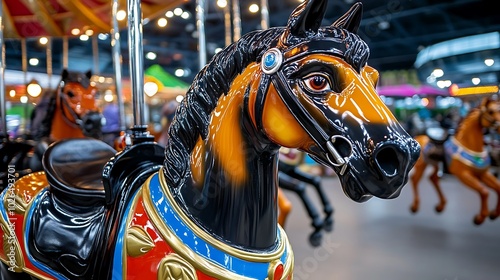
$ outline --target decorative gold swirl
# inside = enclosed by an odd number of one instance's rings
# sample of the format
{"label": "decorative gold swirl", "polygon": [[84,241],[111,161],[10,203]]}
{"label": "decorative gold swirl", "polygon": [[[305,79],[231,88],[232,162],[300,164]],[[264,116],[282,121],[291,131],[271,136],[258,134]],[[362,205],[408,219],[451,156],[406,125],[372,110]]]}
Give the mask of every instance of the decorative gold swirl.
{"label": "decorative gold swirl", "polygon": [[133,257],[137,257],[145,254],[155,247],[155,245],[152,239],[148,233],[141,227],[137,226],[133,226],[127,229],[126,242],[127,254]]}
{"label": "decorative gold swirl", "polygon": [[173,253],[163,258],[160,263],[157,274],[157,280],[197,280],[196,271],[193,266],[177,254]]}

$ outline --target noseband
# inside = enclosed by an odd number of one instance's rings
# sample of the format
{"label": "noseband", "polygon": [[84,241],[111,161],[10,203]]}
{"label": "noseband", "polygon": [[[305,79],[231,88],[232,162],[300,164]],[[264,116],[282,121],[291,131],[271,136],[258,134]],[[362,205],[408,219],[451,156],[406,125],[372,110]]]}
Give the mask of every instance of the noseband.
{"label": "noseband", "polygon": [[[289,109],[301,126],[325,155],[331,165],[340,168],[340,175],[344,174],[348,166],[353,149],[351,141],[341,134],[345,134],[345,130],[342,128],[330,123],[334,129],[338,134],[330,136],[301,104],[288,83],[283,72],[283,66],[306,55],[313,53],[322,53],[331,55],[332,53],[342,58],[344,52],[339,50],[340,48],[345,49],[345,45],[335,39],[326,41],[333,43],[334,47],[325,49],[325,40],[318,44],[321,48],[315,48],[314,43],[316,41],[309,42],[290,49],[283,54],[278,48],[272,48],[265,52],[262,59],[261,68],[264,73],[263,81],[267,81],[270,78],[278,93],[281,99]],[[349,155],[343,157],[333,145],[340,140],[346,142],[349,146]],[[311,47],[314,51],[308,51]],[[326,46],[332,45],[327,43]],[[330,156],[334,156],[332,160]]]}

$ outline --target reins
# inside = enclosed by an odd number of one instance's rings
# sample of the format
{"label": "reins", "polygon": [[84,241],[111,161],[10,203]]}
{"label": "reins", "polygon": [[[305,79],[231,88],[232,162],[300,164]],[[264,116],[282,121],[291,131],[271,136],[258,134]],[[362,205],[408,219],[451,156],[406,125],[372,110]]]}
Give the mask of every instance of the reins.
{"label": "reins", "polygon": [[[330,136],[319,124],[304,107],[300,102],[287,82],[284,74],[282,65],[286,64],[294,60],[299,59],[301,55],[297,56],[291,54],[296,53],[297,47],[287,51],[284,56],[278,48],[271,48],[263,55],[261,67],[264,74],[262,79],[265,80],[271,79],[271,81],[277,90],[278,94],[283,102],[290,110],[301,126],[326,156],[330,164],[340,168],[340,175],[344,174],[348,166],[349,159],[352,154],[353,147],[351,141],[345,137],[341,135],[344,131],[342,128],[332,124],[332,126],[338,134]],[[349,152],[347,156],[342,156],[335,147],[334,144],[339,140],[346,142],[349,146]],[[328,53],[331,54],[331,49]],[[286,92],[290,94],[283,94]],[[329,156],[333,156],[333,159]]]}

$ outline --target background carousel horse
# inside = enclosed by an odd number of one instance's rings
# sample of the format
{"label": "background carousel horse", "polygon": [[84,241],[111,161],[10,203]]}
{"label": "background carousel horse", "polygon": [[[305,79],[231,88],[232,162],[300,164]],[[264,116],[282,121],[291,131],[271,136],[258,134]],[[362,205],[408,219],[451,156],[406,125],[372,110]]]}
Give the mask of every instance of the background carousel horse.
{"label": "background carousel horse", "polygon": [[[370,49],[356,34],[362,15],[360,2],[330,26],[320,27],[327,5],[326,0],[311,0],[302,3],[291,15],[287,26],[251,32],[215,55],[209,64],[197,75],[177,111],[169,130],[169,139],[165,148],[143,139],[109,159],[113,153],[104,142],[91,139],[71,139],[51,145],[44,158],[47,182],[37,178],[40,174],[26,175],[1,194],[0,223],[5,238],[0,240],[0,257],[8,273],[27,272],[35,277],[81,279],[271,279],[292,279],[293,253],[285,233],[277,224],[277,177],[278,151],[281,146],[302,150],[338,173],[345,195],[360,203],[372,197],[393,198],[399,195],[419,154],[419,145],[403,129],[376,93],[377,72],[366,64]],[[15,209],[8,213],[9,201],[15,201]]]}
{"label": "background carousel horse", "polygon": [[[414,195],[411,211],[415,213],[419,210],[420,197],[418,191],[418,184],[428,164],[433,165],[433,170],[429,178],[438,193],[439,201],[435,208],[437,212],[443,211],[447,202],[439,184],[438,167],[439,161],[445,159],[450,173],[457,177],[464,184],[479,194],[481,203],[480,212],[474,218],[474,223],[478,225],[483,223],[488,214],[491,219],[497,218],[500,214],[500,183],[494,175],[489,171],[490,161],[489,152],[485,150],[484,135],[484,129],[494,128],[498,132],[500,125],[500,105],[499,98],[495,95],[483,99],[480,106],[470,112],[461,122],[454,135],[449,138],[442,137],[437,141],[432,141],[430,137],[426,135],[416,136],[415,138],[420,144],[422,148],[422,154],[415,166],[411,178]],[[490,213],[488,209],[488,199],[489,193],[487,187],[493,189],[499,197],[497,204]]]}
{"label": "background carousel horse", "polygon": [[65,70],[64,68],[61,75],[61,80],[55,91],[46,93],[40,105],[35,108],[32,125],[33,137],[38,143],[35,148],[35,152],[30,161],[30,168],[34,171],[38,171],[42,170],[41,161],[42,156],[49,144],[59,140],[74,138],[82,138],[86,137],[99,138],[102,136],[101,127],[102,127],[103,117],[100,111],[96,97],[97,89],[91,85],[90,80],[92,75],[90,71],[85,73]]}
{"label": "background carousel horse", "polygon": [[[278,165],[278,184],[281,189],[292,191],[298,195],[302,202],[312,222],[311,224],[314,230],[309,237],[309,241],[312,246],[320,246],[322,238],[322,230],[331,231],[333,228],[333,220],[332,215],[334,210],[321,184],[321,177],[319,176],[310,174],[299,169],[298,165],[303,163],[304,153],[295,149],[281,148]],[[281,190],[278,194],[278,205],[279,209],[278,222],[284,229],[288,214],[292,209],[292,205]],[[316,208],[313,202],[306,192],[307,185],[313,186],[318,195],[323,207],[324,217],[322,218],[319,212]]]}

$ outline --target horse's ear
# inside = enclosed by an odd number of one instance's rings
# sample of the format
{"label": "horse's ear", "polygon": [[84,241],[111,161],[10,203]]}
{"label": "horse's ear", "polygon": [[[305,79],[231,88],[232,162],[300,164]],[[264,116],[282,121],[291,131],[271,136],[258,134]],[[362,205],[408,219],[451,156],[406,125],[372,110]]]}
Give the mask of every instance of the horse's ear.
{"label": "horse's ear", "polygon": [[92,77],[92,73],[90,70],[85,73],[85,74],[88,79],[90,79]]}
{"label": "horse's ear", "polygon": [[326,11],[327,5],[328,0],[310,0],[302,3],[294,10],[290,16],[287,26],[293,36],[304,37],[307,33],[311,32],[316,33],[320,27]]}
{"label": "horse's ear", "polygon": [[66,80],[69,76],[69,73],[67,69],[63,69],[63,71],[61,75],[62,79],[62,80]]}
{"label": "horse's ear", "polygon": [[357,32],[359,28],[362,17],[363,9],[362,3],[361,2],[357,2],[342,16],[333,23],[332,26],[339,28],[345,29],[352,33],[357,33]]}

